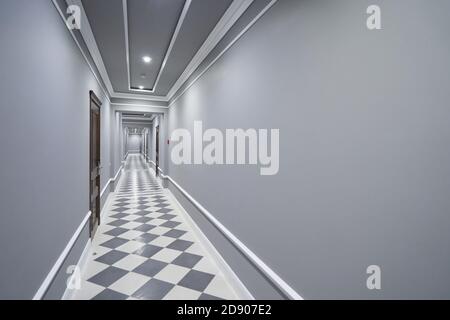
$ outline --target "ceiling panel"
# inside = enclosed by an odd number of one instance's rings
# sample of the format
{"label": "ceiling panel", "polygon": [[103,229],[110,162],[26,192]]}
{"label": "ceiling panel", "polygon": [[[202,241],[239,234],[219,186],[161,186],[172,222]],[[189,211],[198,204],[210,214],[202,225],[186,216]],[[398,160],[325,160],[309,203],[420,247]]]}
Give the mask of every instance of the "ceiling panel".
{"label": "ceiling panel", "polygon": [[[128,0],[128,24],[130,63],[130,68],[131,88],[138,89],[141,85],[146,89],[153,89],[154,85],[173,36],[184,6],[186,0]],[[153,59],[150,64],[143,63],[142,56],[149,56]],[[141,77],[145,73],[145,78]]]}
{"label": "ceiling panel", "polygon": [[123,91],[128,91],[128,82],[126,76],[127,72],[126,53],[124,42],[125,37],[122,0],[82,0],[83,7],[86,13],[98,47],[109,77],[112,83],[114,90],[118,92]]}
{"label": "ceiling panel", "polygon": [[[229,7],[233,0],[177,0],[82,0],[83,5],[109,77],[116,93],[136,93],[150,95],[165,96],[184,71]],[[181,26],[168,56],[169,47],[179,22]],[[151,64],[145,64],[142,59],[144,55],[152,58]],[[139,89],[140,86],[153,91],[132,91],[129,87]],[[187,2],[189,7],[185,15],[182,14]],[[161,67],[167,54],[167,63]],[[127,53],[130,58],[127,64]]]}
{"label": "ceiling panel", "polygon": [[211,0],[193,0],[191,4],[170,56],[167,62],[167,66],[163,73],[156,89],[156,94],[162,95],[166,95],[170,89],[184,71],[192,59],[201,47],[230,5],[234,0],[213,0],[213,4]]}

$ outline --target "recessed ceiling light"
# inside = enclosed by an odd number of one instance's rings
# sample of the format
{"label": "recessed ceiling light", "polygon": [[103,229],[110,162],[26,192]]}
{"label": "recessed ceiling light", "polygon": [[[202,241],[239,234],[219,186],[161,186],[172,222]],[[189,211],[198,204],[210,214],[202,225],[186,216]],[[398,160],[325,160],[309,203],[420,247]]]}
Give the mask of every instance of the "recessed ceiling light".
{"label": "recessed ceiling light", "polygon": [[145,63],[149,63],[153,60],[148,56],[144,56],[143,59],[143,60]]}

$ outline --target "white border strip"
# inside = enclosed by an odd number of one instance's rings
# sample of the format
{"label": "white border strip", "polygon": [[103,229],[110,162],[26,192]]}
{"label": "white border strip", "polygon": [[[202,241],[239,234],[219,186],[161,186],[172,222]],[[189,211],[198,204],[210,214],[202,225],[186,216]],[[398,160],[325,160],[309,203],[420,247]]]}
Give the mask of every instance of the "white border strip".
{"label": "white border strip", "polygon": [[[79,259],[76,266],[78,267],[81,275],[83,275],[87,266],[89,254],[91,249],[92,244],[92,240],[93,239],[89,238]],[[76,292],[76,289],[70,289],[67,287],[61,299],[62,300],[72,300]]]}
{"label": "white border strip", "polygon": [[155,92],[159,83],[161,77],[174,46],[179,34],[183,24],[191,5],[192,1],[193,0],[186,0],[186,1],[181,14],[174,33],[171,40],[169,47],[167,51],[164,59],[158,74],[157,78],[153,87],[152,92]]}
{"label": "white border strip", "polygon": [[66,18],[64,14],[58,4],[56,0],[52,0],[52,2],[63,20],[63,22],[67,30],[68,30],[79,49],[94,77],[102,90],[104,94],[106,99],[111,103],[110,96],[109,98],[109,93],[100,80],[97,75],[94,69],[85,53],[75,35],[73,31],[67,28],[66,23]]}
{"label": "white border strip", "polygon": [[226,277],[227,281],[231,283],[231,287],[236,295],[241,299],[246,300],[255,300],[254,296],[250,292],[240,279],[217,250],[211,242],[192,218],[183,207],[173,193],[169,189],[165,189],[166,194],[173,202],[178,208],[182,214],[187,223],[190,227],[194,234],[201,240],[199,244],[209,255],[213,257],[212,261],[216,264],[218,268],[223,274]]}
{"label": "white border strip", "polygon": [[259,269],[271,282],[291,300],[303,300],[302,296],[300,295],[279,276],[268,266],[253,252],[232,233],[198,202],[185,190],[169,176],[162,175],[162,178],[170,181],[192,204],[237,248],[243,254],[253,263],[255,267]]}
{"label": "white border strip", "polygon": [[138,107],[155,108],[167,109],[170,107],[166,106],[158,106],[152,105],[140,104],[122,103],[111,103],[111,106],[125,106]]}
{"label": "white border strip", "polygon": [[74,5],[78,6],[81,10],[81,24],[82,28],[79,30],[90,53],[94,63],[97,67],[97,69],[100,74],[109,93],[114,91],[105,66],[98,47],[88,18],[85,11],[83,4],[81,0],[66,0],[67,6]]}
{"label": "white border strip", "polygon": [[38,290],[34,296],[32,300],[40,300],[44,297],[53,281],[67,258],[70,252],[73,248],[76,242],[92,214],[90,210],[86,215],[83,220],[62,252],[55,263]]}
{"label": "white border strip", "polygon": [[242,15],[255,0],[234,0],[211,32],[208,37],[175,83],[170,89],[167,95],[169,101],[173,97],[196,69],[200,66],[203,61]]}
{"label": "white border strip", "polygon": [[155,92],[161,76],[174,45],[186,17],[191,4],[192,0],[186,0],[181,14],[178,20],[176,28],[171,38],[168,50],[167,50],[163,61],[161,65],[156,79],[152,89],[133,89],[131,86],[131,79],[129,45],[129,34],[128,11],[128,0],[122,0],[124,20],[124,24],[126,47],[127,70],[129,91],[134,92],[149,93],[153,93]]}
{"label": "white border strip", "polygon": [[110,185],[112,183],[116,181],[118,176],[119,176],[119,175],[123,168],[123,165],[121,165],[119,169],[114,178],[109,179],[105,186],[101,192],[100,194],[100,198],[102,198],[107,189]]}
{"label": "white border strip", "polygon": [[[188,90],[216,63],[243,35],[271,8],[278,0],[273,0],[244,28],[227,46],[226,46],[224,50],[220,52],[210,64],[196,77],[177,95],[176,94],[178,91],[173,92],[173,94],[169,95],[169,108]],[[184,84],[188,79],[185,79]],[[181,85],[178,90],[183,86]],[[174,98],[175,94],[177,96]]]}

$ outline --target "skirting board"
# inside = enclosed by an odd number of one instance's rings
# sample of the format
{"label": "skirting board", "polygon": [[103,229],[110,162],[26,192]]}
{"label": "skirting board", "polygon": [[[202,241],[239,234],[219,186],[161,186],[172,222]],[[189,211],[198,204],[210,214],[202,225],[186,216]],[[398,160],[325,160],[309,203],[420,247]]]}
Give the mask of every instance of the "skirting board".
{"label": "skirting board", "polygon": [[[86,270],[88,259],[90,252],[91,252],[92,240],[89,238],[79,259],[76,266],[78,267],[79,275],[83,275]],[[72,300],[73,297],[76,291],[76,289],[72,289],[66,288],[66,289],[61,299],[62,300]]]}
{"label": "skirting board", "polygon": [[107,190],[111,183],[115,182],[118,178],[123,168],[123,164],[119,169],[115,176],[115,177],[112,178],[108,180],[108,181],[103,189],[100,194],[100,198],[102,198]]}
{"label": "skirting board", "polygon": [[[78,269],[79,267],[80,274],[84,274],[87,264],[89,255],[91,254],[91,248],[92,240],[88,238],[88,241],[79,260],[77,264]],[[108,212],[110,211],[112,203],[111,198],[112,200],[113,193],[110,193],[100,214],[101,220],[103,220]],[[62,298],[62,300],[71,300],[76,292],[76,290],[71,290],[67,288]]]}
{"label": "skirting board", "polygon": [[256,300],[253,296],[221,255],[195,222],[186,210],[182,206],[177,199],[169,189],[165,189],[166,194],[178,207],[178,208],[186,219],[188,224],[194,232],[194,233],[201,241],[202,246],[206,251],[219,265],[219,270],[221,270],[228,282],[230,282],[232,288],[236,289],[236,293],[240,299],[245,300]]}
{"label": "skirting board", "polygon": [[[56,277],[62,266],[69,255],[84,228],[88,222],[91,215],[90,210],[79,226],[54,265],[36,293],[33,298],[33,300],[41,300],[45,295],[49,289],[53,281]],[[104,214],[108,209],[110,205],[110,197],[108,196],[103,209],[101,213],[101,218]],[[116,181],[119,177],[119,175],[123,167],[121,166],[117,173],[115,177],[109,180],[107,187],[112,182]],[[87,254],[86,247],[79,261],[78,266],[81,266],[83,262],[83,255]],[[66,292],[63,296],[69,296],[70,294]],[[90,242],[90,238],[86,246],[87,247]]]}
{"label": "skirting board", "polygon": [[184,189],[169,176],[165,175],[162,170],[158,168],[162,175],[162,179],[169,181],[187,200],[209,220],[228,240],[275,286],[279,290],[289,299],[294,300],[304,300],[302,296],[299,294],[289,285],[265,263],[252,251],[208,211]]}
{"label": "skirting board", "polygon": [[41,300],[45,295],[49,289],[54,280],[64,263],[74,246],[83,230],[86,225],[87,224],[92,213],[89,211],[81,223],[78,227],[73,235],[60,255],[50,271],[34,296],[32,300]]}
{"label": "skirting board", "polygon": [[[225,260],[216,249],[192,218],[189,214],[180,203],[175,196],[170,190],[166,188],[165,191],[166,195],[175,203],[180,211],[186,219],[189,225],[196,235],[201,241],[202,246],[211,257],[213,257],[213,261],[215,261],[219,264],[219,268],[223,273],[226,278],[238,292],[236,292],[239,297],[244,300],[256,300],[253,296],[234,272],[231,267],[227,264]],[[150,165],[156,167],[156,164],[150,160],[150,164],[146,164],[153,174],[154,172],[152,167],[151,169]],[[159,167],[158,169],[162,174],[162,171]]]}

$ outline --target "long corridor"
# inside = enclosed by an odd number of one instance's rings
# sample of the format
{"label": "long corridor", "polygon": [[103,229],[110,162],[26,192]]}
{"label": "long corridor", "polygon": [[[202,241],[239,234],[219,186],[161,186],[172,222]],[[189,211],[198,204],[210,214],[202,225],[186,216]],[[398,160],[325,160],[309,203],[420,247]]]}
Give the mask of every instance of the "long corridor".
{"label": "long corridor", "polygon": [[163,189],[141,155],[131,154],[127,159],[124,171],[117,193],[112,193],[105,207],[105,215],[93,241],[87,264],[82,273],[81,289],[76,291],[71,299],[144,300],[172,300],[239,299],[215,261],[211,254],[211,244],[201,239],[194,224],[174,200],[167,190]]}

